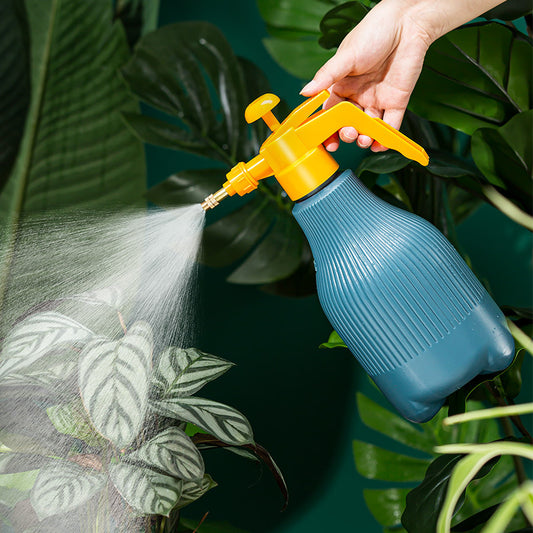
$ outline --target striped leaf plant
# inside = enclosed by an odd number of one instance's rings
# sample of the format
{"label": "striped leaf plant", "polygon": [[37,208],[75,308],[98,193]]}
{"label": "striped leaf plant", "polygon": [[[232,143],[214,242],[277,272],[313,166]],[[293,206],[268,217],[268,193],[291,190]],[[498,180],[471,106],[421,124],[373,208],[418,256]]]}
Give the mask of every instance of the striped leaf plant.
{"label": "striped leaf plant", "polygon": [[[121,296],[112,289],[75,296],[25,314],[4,339],[0,359],[0,386],[3,398],[13,398],[18,410],[11,423],[6,422],[0,429],[0,486],[5,497],[0,498],[0,512],[15,531],[20,521],[20,504],[28,500],[30,513],[20,530],[70,530],[93,531],[105,526],[112,532],[116,526],[149,530],[158,522],[159,531],[166,531],[165,522],[175,524],[181,509],[201,497],[218,484],[206,473],[201,450],[211,447],[223,447],[246,456],[265,460],[274,472],[280,486],[284,487],[282,475],[266,450],[255,444],[250,423],[239,411],[222,403],[194,396],[204,385],[225,373],[233,363],[193,348],[166,347],[157,350],[150,324],[140,320],[128,325],[119,311]],[[117,335],[113,336],[88,327],[78,318],[69,317],[76,305],[83,308],[99,306],[115,318]]]}

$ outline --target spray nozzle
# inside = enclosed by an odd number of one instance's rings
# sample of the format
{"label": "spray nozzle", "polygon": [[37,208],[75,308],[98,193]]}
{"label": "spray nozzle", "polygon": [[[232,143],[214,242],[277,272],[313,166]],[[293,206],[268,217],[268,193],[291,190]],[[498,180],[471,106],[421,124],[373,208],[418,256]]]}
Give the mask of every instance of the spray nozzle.
{"label": "spray nozzle", "polygon": [[201,205],[204,210],[212,209],[223,199],[236,193],[242,196],[257,188],[259,180],[274,175],[292,200],[298,200],[314,190],[328,179],[338,168],[338,164],[322,145],[331,135],[343,127],[352,126],[361,134],[367,135],[386,147],[399,151],[403,155],[426,166],[430,160],[422,147],[380,119],[371,117],[349,102],[342,102],[327,110],[321,110],[314,113],[329,97],[328,91],[323,91],[313,97],[309,98],[291,112],[281,124],[271,111],[279,102],[279,98],[273,94],[266,94],[258,98],[248,106],[245,112],[245,119],[250,123],[262,118],[272,131],[261,147],[258,155],[246,163],[240,162],[231,169],[226,176],[227,180],[219,191],[207,197]]}

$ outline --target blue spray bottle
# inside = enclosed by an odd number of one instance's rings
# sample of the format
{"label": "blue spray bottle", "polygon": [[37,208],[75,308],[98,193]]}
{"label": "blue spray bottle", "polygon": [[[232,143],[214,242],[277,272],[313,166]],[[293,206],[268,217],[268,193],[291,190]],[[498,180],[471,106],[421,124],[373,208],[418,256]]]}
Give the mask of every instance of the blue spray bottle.
{"label": "blue spray bottle", "polygon": [[215,207],[224,198],[235,194],[244,195],[256,188],[260,179],[274,175],[295,204],[293,213],[308,239],[315,261],[318,294],[323,310],[334,328],[383,393],[404,417],[416,422],[424,422],[434,416],[449,395],[479,374],[501,371],[511,363],[514,353],[513,339],[506,326],[504,315],[453,247],[433,225],[418,216],[388,204],[369,191],[350,170],[339,172],[337,163],[321,144],[341,127],[350,126],[423,165],[428,165],[428,156],[421,147],[381,120],[370,117],[348,102],[314,113],[329,96],[326,90],[300,104],[280,125],[271,110],[280,101],[276,95],[266,94],[249,105],[244,116],[249,123],[262,117],[272,131],[255,158],[246,163],[238,163],[227,175],[227,181],[220,190],[206,198],[202,205],[205,210]]}

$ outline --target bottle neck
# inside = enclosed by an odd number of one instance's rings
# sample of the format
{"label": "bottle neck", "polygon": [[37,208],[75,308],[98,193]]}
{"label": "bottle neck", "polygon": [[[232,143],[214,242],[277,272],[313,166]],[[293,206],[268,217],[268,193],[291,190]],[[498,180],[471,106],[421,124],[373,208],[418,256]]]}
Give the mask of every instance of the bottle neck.
{"label": "bottle neck", "polygon": [[322,190],[326,187],[341,175],[345,171],[343,170],[339,169],[333,173],[329,178],[313,190],[306,195],[299,199],[294,202],[297,204],[304,201],[310,198]]}

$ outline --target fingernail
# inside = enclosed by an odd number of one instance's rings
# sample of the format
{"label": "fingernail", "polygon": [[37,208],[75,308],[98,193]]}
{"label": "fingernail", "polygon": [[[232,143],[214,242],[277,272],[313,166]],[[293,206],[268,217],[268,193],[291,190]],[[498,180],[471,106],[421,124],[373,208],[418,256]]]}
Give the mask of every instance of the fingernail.
{"label": "fingernail", "polygon": [[372,140],[371,138],[367,136],[359,135],[358,141],[358,145],[362,148],[367,148],[372,144]]}
{"label": "fingernail", "polygon": [[356,132],[355,128],[349,127],[347,127],[343,129],[343,136],[347,139],[352,141],[356,139],[357,135],[357,130]]}
{"label": "fingernail", "polygon": [[318,84],[315,80],[311,80],[310,82],[306,84],[300,92],[301,96],[305,93],[312,94],[316,92],[318,92]]}

